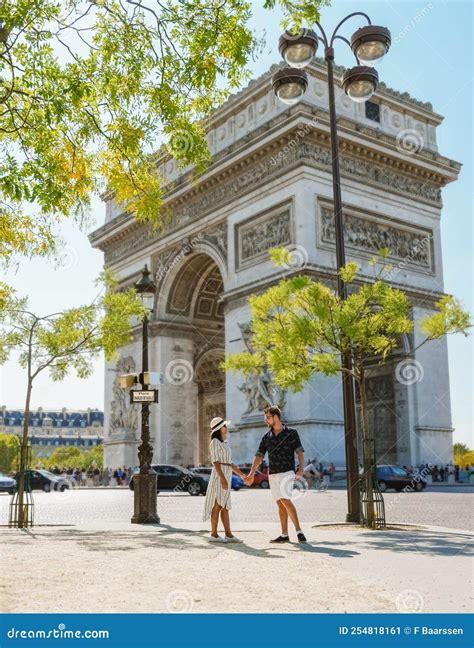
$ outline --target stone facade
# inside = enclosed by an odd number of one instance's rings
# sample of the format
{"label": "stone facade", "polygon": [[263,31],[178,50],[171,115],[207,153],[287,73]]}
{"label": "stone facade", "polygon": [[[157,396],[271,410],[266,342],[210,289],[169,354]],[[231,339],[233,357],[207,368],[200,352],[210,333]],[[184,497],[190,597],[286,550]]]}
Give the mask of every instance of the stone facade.
{"label": "stone facade", "polygon": [[[166,155],[157,163],[165,182],[166,223],[158,234],[130,217],[109,197],[106,203],[106,223],[90,235],[92,245],[104,251],[106,265],[114,269],[126,286],[136,281],[145,262],[152,268],[158,291],[150,328],[150,369],[164,373],[159,404],[151,407],[151,432],[156,461],[186,465],[208,462],[208,421],[216,414],[231,419],[231,443],[235,462],[251,461],[264,428],[262,409],[266,403],[279,401],[287,421],[299,428],[308,456],[344,466],[341,379],[317,376],[297,395],[279,390],[267,373],[247,377],[223,373],[220,364],[225,354],[248,349],[249,295],[263,289],[287,273],[304,272],[329,283],[336,281],[331,164],[325,67],[316,61],[310,69],[309,91],[298,105],[288,108],[276,100],[271,89],[271,71],[230,99],[213,115],[207,134],[213,162],[197,184]],[[367,118],[363,104],[355,104],[340,91],[336,92],[347,259],[357,260],[366,276],[371,277],[370,257],[382,247],[390,248],[392,283],[406,290],[412,302],[415,322],[431,309],[443,290],[440,230],[442,186],[456,179],[461,166],[438,153],[435,129],[443,120],[431,107],[382,86],[372,100],[379,104],[379,123]],[[380,462],[408,464],[426,461],[441,463],[451,460],[451,426],[446,345],[442,342],[424,347],[407,359],[405,354],[417,345],[417,331],[383,367],[373,367],[369,384],[370,421],[375,434]],[[134,342],[122,351],[121,361],[106,371],[105,446],[107,465],[135,465],[139,433],[137,413],[116,381],[118,373],[127,373],[140,363],[140,333]],[[274,268],[267,251],[278,244],[293,250],[289,268]]]}

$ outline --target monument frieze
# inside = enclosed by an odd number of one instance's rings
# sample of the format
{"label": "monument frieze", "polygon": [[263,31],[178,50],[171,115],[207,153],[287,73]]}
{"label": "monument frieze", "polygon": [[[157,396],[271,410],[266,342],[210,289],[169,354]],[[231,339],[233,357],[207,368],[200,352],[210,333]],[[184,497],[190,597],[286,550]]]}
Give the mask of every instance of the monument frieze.
{"label": "monument frieze", "polygon": [[[287,151],[284,156],[267,155],[258,162],[248,166],[245,171],[237,172],[229,179],[222,180],[209,188],[198,193],[197,197],[190,199],[188,203],[172,209],[172,217],[167,225],[154,236],[149,227],[144,225],[118,241],[105,251],[105,262],[109,264],[144,247],[154,240],[158,241],[168,234],[189,223],[194,221],[255,189],[259,186],[274,179],[287,169],[301,162],[330,173],[331,169],[331,158],[329,149],[313,142],[301,141],[296,145],[287,147]],[[425,181],[418,180],[382,165],[345,155],[340,155],[341,174],[347,178],[378,186],[386,191],[405,194],[414,199],[423,200],[439,205],[441,193],[439,188]]]}
{"label": "monument frieze", "polygon": [[[347,248],[373,255],[383,248],[389,248],[391,259],[402,260],[408,265],[428,271],[433,271],[433,263],[431,246],[433,235],[431,231],[413,228],[409,230],[394,225],[386,219],[379,217],[375,221],[362,214],[344,210],[344,238]],[[334,212],[332,207],[320,205],[319,243],[324,247],[328,245],[335,246],[335,233]]]}

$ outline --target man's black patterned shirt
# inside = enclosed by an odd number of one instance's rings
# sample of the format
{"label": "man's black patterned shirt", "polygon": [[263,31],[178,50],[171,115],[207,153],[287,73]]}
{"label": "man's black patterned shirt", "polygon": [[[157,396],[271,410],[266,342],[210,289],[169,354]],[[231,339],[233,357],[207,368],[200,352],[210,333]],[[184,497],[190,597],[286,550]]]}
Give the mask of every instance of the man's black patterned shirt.
{"label": "man's black patterned shirt", "polygon": [[295,452],[300,451],[304,452],[298,433],[296,430],[283,425],[281,432],[277,435],[274,433],[272,427],[262,438],[258,450],[256,454],[264,458],[266,452],[268,452],[269,464],[269,474],[273,474],[287,472],[295,469],[295,463],[294,458]]}

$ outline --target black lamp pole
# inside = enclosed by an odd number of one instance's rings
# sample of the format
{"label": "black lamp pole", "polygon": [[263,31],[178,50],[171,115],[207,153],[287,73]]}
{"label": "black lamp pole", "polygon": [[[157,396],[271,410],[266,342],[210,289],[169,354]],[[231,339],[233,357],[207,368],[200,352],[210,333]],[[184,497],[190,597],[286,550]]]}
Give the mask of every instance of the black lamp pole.
{"label": "black lamp pole", "polygon": [[[338,271],[346,265],[344,234],[344,224],[342,210],[342,202],[336,116],[333,72],[334,52],[332,47],[327,47],[325,59],[327,63],[331,150],[332,161],[333,193],[335,224],[337,279],[338,296],[342,299],[347,299],[347,288]],[[342,379],[346,463],[347,477],[348,510],[345,521],[358,523],[360,519],[360,508],[358,462],[355,396],[354,382],[352,377],[343,370]],[[348,369],[352,367],[350,354],[343,354],[342,359],[342,367]]]}
{"label": "black lamp pole", "polygon": [[[160,522],[157,512],[157,474],[151,467],[153,456],[153,448],[150,442],[150,431],[149,422],[150,406],[148,402],[141,402],[141,442],[138,447],[139,471],[133,478],[134,490],[134,513],[130,522],[143,524]],[[149,386],[146,382],[146,376],[149,372],[148,355],[148,316],[144,315],[142,329],[142,371],[140,380],[143,390],[147,390]],[[150,278],[150,272],[145,264],[140,280],[135,285],[136,292],[142,297],[143,302],[154,295],[156,288]]]}
{"label": "black lamp pole", "polygon": [[[334,51],[333,44],[336,39],[344,40],[354,52],[358,65],[346,71],[343,77],[342,84],[346,93],[356,102],[366,101],[375,91],[378,81],[378,74],[371,66],[375,60],[380,60],[389,48],[391,42],[390,33],[386,28],[372,25],[368,16],[361,12],[354,12],[344,18],[336,27],[329,40],[322,26],[316,22],[325,49],[324,56],[327,66],[327,73],[332,167],[336,254],[338,296],[345,301],[347,297],[347,288],[338,271],[345,265],[344,222],[343,218],[334,85]],[[279,44],[280,52],[291,67],[280,70],[275,74],[272,80],[274,91],[281,100],[290,105],[296,103],[307,89],[308,77],[302,68],[307,66],[315,55],[318,45],[318,37],[315,32],[303,28],[297,36],[287,32],[281,36]],[[360,519],[360,508],[355,393],[353,377],[343,370],[342,377],[346,464],[348,488],[348,511],[346,521],[359,523]],[[350,42],[337,33],[341,25],[354,16],[363,16],[369,24],[354,33]],[[352,369],[351,353],[345,353],[341,359],[342,369]],[[360,65],[361,61],[367,65]]]}

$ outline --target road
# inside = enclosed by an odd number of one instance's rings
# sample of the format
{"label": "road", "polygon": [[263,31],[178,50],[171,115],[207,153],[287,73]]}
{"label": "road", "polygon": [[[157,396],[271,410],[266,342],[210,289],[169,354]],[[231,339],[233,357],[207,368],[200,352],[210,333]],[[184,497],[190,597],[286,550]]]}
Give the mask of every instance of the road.
{"label": "road", "polygon": [[[82,489],[63,493],[34,492],[35,524],[59,524],[86,525],[90,522],[116,523],[129,521],[133,507],[133,493],[126,488],[99,490]],[[407,523],[439,526],[457,529],[474,530],[474,488],[458,487],[433,487],[421,493],[402,493],[388,492],[384,495],[387,523]],[[331,489],[324,493],[312,491],[297,496],[296,503],[303,525],[345,521],[347,494],[345,490]],[[245,489],[232,493],[232,520],[235,527],[240,523],[278,523],[278,517],[269,491],[258,489]],[[201,523],[204,501],[202,496],[192,497],[186,494],[177,494],[169,492],[158,495],[158,511],[163,524]],[[10,496],[0,493],[0,524],[7,525]]]}

